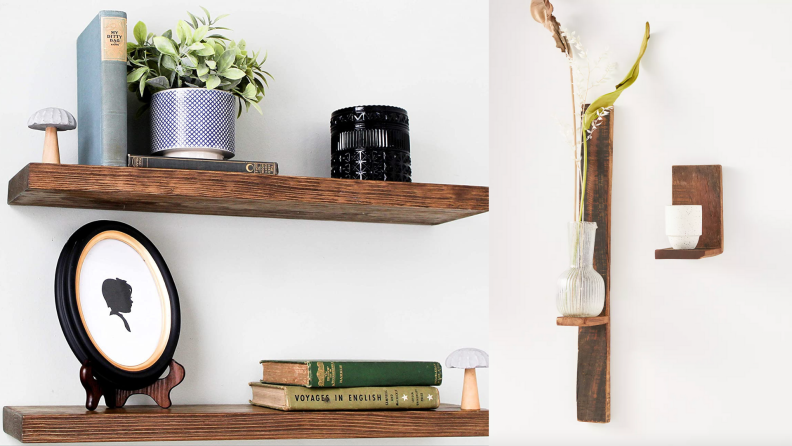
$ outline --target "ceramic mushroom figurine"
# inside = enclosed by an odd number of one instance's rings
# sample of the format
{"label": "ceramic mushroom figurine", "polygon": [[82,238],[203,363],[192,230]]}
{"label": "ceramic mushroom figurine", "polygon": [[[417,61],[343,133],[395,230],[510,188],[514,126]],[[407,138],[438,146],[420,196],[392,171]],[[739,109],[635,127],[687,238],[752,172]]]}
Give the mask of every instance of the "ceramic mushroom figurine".
{"label": "ceramic mushroom figurine", "polygon": [[462,410],[479,410],[480,407],[475,368],[487,368],[489,363],[488,354],[481,350],[473,348],[464,348],[455,351],[448,356],[445,363],[446,367],[452,368],[465,369],[461,407]]}
{"label": "ceramic mushroom figurine", "polygon": [[28,127],[32,129],[45,131],[45,137],[42,161],[48,163],[60,164],[59,150],[57,132],[72,130],[76,128],[76,120],[68,111],[57,108],[45,108],[35,113],[28,121]]}

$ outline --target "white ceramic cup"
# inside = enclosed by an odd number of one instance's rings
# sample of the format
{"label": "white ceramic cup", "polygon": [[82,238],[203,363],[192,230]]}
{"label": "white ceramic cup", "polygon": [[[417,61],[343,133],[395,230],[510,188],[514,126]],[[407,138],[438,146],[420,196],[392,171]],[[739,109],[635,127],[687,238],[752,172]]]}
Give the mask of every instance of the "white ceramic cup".
{"label": "white ceramic cup", "polygon": [[702,205],[676,205],[674,206],[666,206],[665,216],[666,222],[666,233],[673,248],[676,249],[693,249],[695,248],[702,233]]}

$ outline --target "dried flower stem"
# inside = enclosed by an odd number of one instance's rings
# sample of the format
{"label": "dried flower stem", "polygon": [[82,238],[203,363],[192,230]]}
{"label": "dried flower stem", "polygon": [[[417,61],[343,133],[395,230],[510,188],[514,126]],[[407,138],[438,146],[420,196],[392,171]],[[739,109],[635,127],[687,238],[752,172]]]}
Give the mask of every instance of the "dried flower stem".
{"label": "dried flower stem", "polygon": [[[548,0],[531,0],[530,9],[533,19],[544,26],[552,35],[556,43],[556,47],[562,51],[569,63],[570,85],[573,124],[569,133],[565,131],[561,123],[562,132],[572,147],[575,170],[574,185],[573,221],[582,221],[584,205],[585,186],[587,165],[587,139],[590,139],[591,131],[586,134],[584,127],[584,117],[587,112],[583,108],[587,101],[589,90],[604,83],[615,68],[614,65],[601,66],[607,60],[607,52],[592,63],[578,36],[573,32],[568,31],[562,27],[553,15],[554,6]],[[600,70],[603,74],[597,81],[592,80],[594,73],[599,74]],[[584,160],[581,166],[581,150],[584,154]],[[597,116],[601,119],[600,110],[596,110]],[[577,50],[577,60],[572,59]]]}
{"label": "dried flower stem", "polygon": [[[573,125],[572,127],[574,138],[573,144],[577,146],[577,132],[575,131],[577,124],[575,101],[574,74],[572,66],[570,65],[569,69],[570,79],[572,114]],[[573,207],[573,221],[577,221],[577,206],[580,187],[579,176],[579,170],[577,166],[577,162],[575,162],[574,177],[574,201],[575,205]],[[567,57],[571,58],[568,50]]]}
{"label": "dried flower stem", "polygon": [[[573,209],[573,221],[582,221],[583,212],[585,208],[585,187],[587,164],[585,160],[587,153],[586,139],[590,139],[591,132],[584,128],[584,117],[588,111],[584,108],[588,101],[588,95],[592,89],[605,83],[615,69],[615,64],[607,64],[607,51],[596,59],[590,59],[579,37],[573,32],[562,29],[562,37],[569,42],[569,49],[566,53],[570,68],[570,80],[573,97],[572,102],[573,124],[571,137],[567,138],[571,145],[575,166],[575,183]],[[605,111],[601,109],[596,111],[599,120],[603,115],[599,114]],[[576,60],[572,60],[573,47],[577,54]],[[596,129],[596,125],[592,125],[591,130]]]}

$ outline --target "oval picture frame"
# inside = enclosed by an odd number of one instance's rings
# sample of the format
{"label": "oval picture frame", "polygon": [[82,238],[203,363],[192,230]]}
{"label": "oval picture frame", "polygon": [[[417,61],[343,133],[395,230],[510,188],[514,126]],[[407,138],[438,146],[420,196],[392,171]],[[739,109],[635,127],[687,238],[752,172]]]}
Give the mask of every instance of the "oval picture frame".
{"label": "oval picture frame", "polygon": [[114,221],[96,221],[83,226],[72,235],[61,252],[56,269],[55,294],[57,313],[63,333],[72,351],[82,365],[90,364],[94,376],[100,381],[119,389],[136,390],[156,382],[168,367],[175,351],[180,332],[180,308],[177,290],[165,261],[151,241],[130,225]]}

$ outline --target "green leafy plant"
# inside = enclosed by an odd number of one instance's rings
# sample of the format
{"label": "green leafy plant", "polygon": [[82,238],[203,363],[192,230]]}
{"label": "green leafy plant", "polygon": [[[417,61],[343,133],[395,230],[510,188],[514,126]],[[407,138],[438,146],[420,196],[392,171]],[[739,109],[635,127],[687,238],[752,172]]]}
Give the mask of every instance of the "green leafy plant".
{"label": "green leafy plant", "polygon": [[127,81],[130,91],[134,91],[144,104],[138,112],[138,117],[149,108],[152,95],[159,91],[174,88],[202,88],[222,90],[233,94],[239,102],[238,117],[241,116],[243,103],[247,111],[252,106],[261,114],[259,103],[265,95],[265,87],[269,87],[266,77],[273,77],[261,67],[267,58],[266,53],[259,62],[259,52],[249,52],[245,40],[234,41],[214,31],[231,29],[214,25],[229,14],[223,14],[212,19],[208,10],[202,7],[206,17],[197,17],[188,11],[189,21],[180,20],[175,29],[176,38],[170,29],[159,35],[148,32],[146,25],[142,21],[136,24],[133,31],[135,42],[127,42]]}

